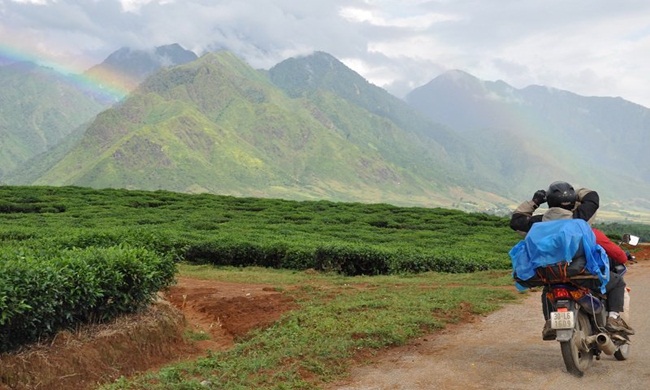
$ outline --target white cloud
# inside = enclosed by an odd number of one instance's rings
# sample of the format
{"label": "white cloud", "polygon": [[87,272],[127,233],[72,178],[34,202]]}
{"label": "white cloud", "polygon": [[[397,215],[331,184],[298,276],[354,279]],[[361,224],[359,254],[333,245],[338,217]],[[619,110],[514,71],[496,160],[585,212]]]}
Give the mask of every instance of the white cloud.
{"label": "white cloud", "polygon": [[[12,1],[18,3],[31,4],[44,5],[48,3],[48,1],[48,0],[11,0]],[[52,1],[53,0],[49,0],[50,1]]]}
{"label": "white cloud", "polygon": [[386,10],[368,9],[348,7],[343,7],[339,14],[346,20],[357,23],[367,23],[375,26],[384,27],[394,27],[407,29],[415,31],[419,31],[427,29],[436,23],[451,21],[456,21],[462,18],[458,16],[434,13],[407,15],[395,15],[386,13]]}
{"label": "white cloud", "polygon": [[127,12],[138,12],[142,6],[147,4],[153,1],[154,0],[120,0],[121,6],[122,4],[122,9]]}
{"label": "white cloud", "polygon": [[92,66],[122,46],[141,48],[177,43],[201,55],[204,50],[226,48],[243,57],[253,66],[267,68],[288,57],[320,50],[334,55],[372,82],[400,96],[417,86],[423,85],[446,69],[461,69],[483,80],[502,80],[518,88],[533,84],[541,84],[586,95],[619,96],[650,107],[650,91],[646,91],[646,65],[650,60],[650,25],[647,21],[650,3],[636,0],[607,1],[601,0],[544,0],[493,1],[445,0],[213,0],[0,0],[0,45],[79,68]]}

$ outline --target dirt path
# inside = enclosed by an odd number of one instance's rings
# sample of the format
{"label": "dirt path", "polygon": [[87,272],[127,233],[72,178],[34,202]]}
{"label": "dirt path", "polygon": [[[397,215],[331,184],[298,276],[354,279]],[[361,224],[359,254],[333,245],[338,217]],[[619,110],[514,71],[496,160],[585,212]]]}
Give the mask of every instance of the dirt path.
{"label": "dirt path", "polygon": [[636,330],[629,360],[622,362],[617,361],[611,356],[604,355],[600,361],[596,361],[583,378],[577,378],[567,373],[561,356],[559,342],[541,340],[542,319],[539,293],[530,293],[524,304],[512,304],[473,323],[465,324],[447,330],[438,335],[425,337],[408,346],[392,350],[369,366],[353,369],[348,379],[331,385],[327,390],[424,389],[504,389],[595,389],[644,390],[650,388],[650,322],[647,307],[650,307],[650,256],[630,266],[626,279],[628,285],[631,289],[631,324]]}

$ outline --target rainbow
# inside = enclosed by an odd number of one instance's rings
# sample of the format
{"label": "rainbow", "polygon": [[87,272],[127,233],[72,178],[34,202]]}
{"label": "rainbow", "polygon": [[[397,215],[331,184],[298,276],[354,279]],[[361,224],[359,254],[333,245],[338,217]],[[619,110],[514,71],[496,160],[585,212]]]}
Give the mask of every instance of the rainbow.
{"label": "rainbow", "polygon": [[92,96],[97,100],[109,102],[116,102],[121,100],[131,91],[137,86],[137,81],[126,76],[106,69],[96,67],[84,72],[78,72],[63,64],[53,62],[29,53],[14,48],[4,44],[0,44],[0,65],[18,62],[30,62],[52,70],[62,76],[63,80],[84,93]]}

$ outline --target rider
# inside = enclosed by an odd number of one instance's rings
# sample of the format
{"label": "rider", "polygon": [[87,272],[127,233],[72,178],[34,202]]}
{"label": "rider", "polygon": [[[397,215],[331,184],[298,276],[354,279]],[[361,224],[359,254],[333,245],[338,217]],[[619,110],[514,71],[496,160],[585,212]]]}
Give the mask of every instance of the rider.
{"label": "rider", "polygon": [[594,227],[591,227],[594,233],[596,238],[596,242],[605,250],[607,254],[609,259],[612,260],[611,265],[613,268],[617,265],[622,265],[626,264],[629,259],[631,255],[627,252],[623,250],[620,246],[610,240],[605,234],[605,233]]}
{"label": "rider", "polygon": [[[513,213],[510,223],[511,228],[524,234],[528,232],[534,223],[546,221],[565,219],[581,219],[588,221],[593,218],[599,206],[599,197],[597,192],[584,188],[580,189],[576,192],[570,183],[558,181],[550,185],[548,191],[538,190],[533,196],[532,200],[523,202]],[[634,330],[627,325],[620,315],[623,310],[626,285],[621,275],[610,271],[609,280],[605,287],[608,297],[609,314],[607,319],[606,328],[611,331],[629,334],[634,334]],[[543,332],[543,340],[554,340],[555,332],[550,327],[550,304],[543,291],[542,300],[544,315],[546,320]],[[544,202],[548,202],[549,210],[543,214],[533,215],[534,211]],[[595,233],[598,244],[606,242],[601,239],[606,236]],[[592,281],[581,281],[580,284],[591,283],[585,287],[595,288]]]}

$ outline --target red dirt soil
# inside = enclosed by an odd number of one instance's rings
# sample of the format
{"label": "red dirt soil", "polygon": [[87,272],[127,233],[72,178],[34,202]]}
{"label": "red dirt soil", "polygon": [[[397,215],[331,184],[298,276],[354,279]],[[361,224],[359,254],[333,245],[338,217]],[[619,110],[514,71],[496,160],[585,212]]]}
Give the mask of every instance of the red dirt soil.
{"label": "red dirt soil", "polygon": [[[79,390],[96,388],[99,384],[111,382],[120,377],[159,368],[170,363],[205,356],[208,351],[224,350],[231,347],[237,339],[254,329],[267,326],[278,320],[283,313],[295,307],[291,299],[274,290],[271,286],[178,278],[177,284],[173,286],[145,313],[124,317],[110,324],[89,326],[76,332],[61,332],[52,340],[18,352],[0,355],[0,389],[36,389]],[[201,333],[210,337],[198,337]]]}
{"label": "red dirt soil", "polygon": [[[232,346],[237,339],[254,329],[266,327],[279,319],[282,314],[296,307],[292,300],[268,285],[233,283],[185,278],[178,278],[177,284],[172,286],[147,312],[121,318],[110,324],[88,326],[75,332],[61,332],[53,340],[17,352],[0,355],[0,390],[13,389],[20,390],[35,389],[79,390],[96,388],[99,384],[111,382],[120,377],[157,369],[169,363],[193,359],[206,355],[208,351],[226,350]],[[640,245],[635,253],[638,260],[650,260],[650,245]],[[187,334],[196,336],[202,333],[210,336],[202,340],[193,342]]]}

